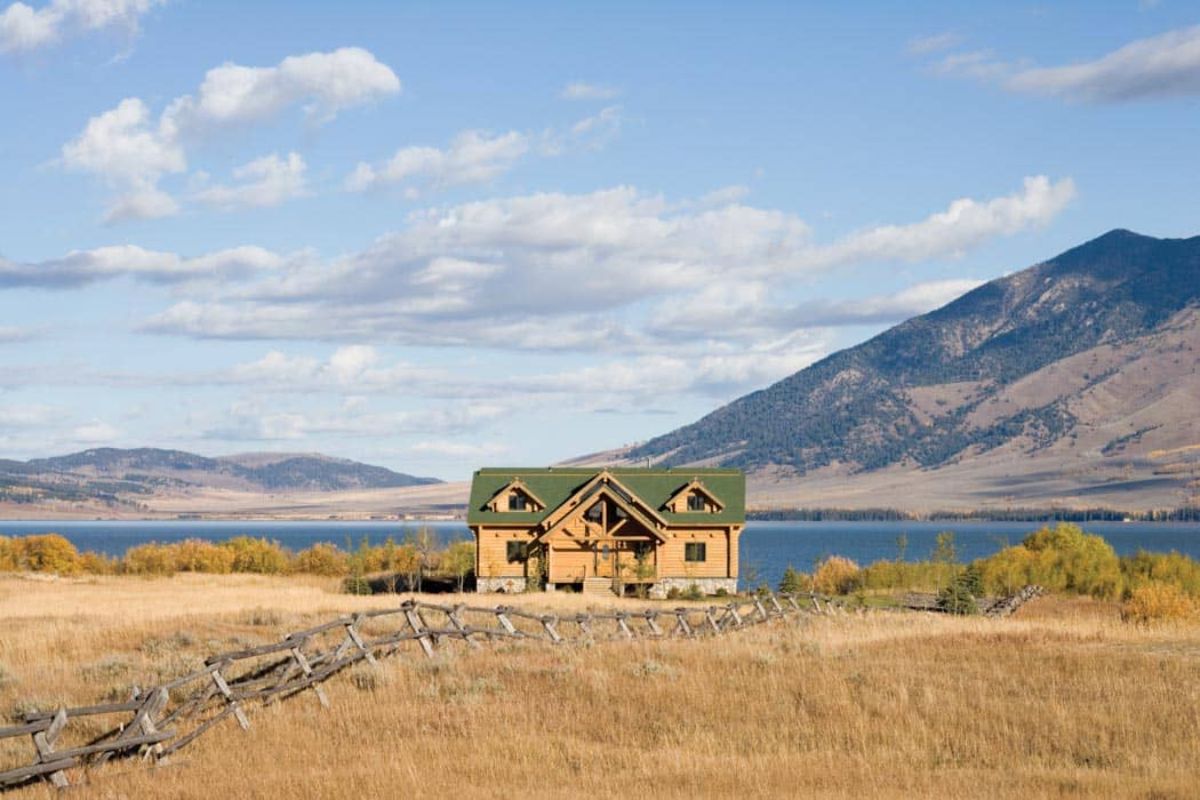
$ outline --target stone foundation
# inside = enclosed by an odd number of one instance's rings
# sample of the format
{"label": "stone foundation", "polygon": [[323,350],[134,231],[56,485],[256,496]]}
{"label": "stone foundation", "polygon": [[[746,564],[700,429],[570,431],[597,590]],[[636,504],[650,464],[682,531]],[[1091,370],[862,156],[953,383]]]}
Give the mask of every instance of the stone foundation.
{"label": "stone foundation", "polygon": [[525,577],[493,577],[485,578],[481,577],[476,579],[476,592],[481,593],[494,593],[499,592],[510,593],[525,592],[527,583]]}
{"label": "stone foundation", "polygon": [[688,591],[693,584],[705,595],[715,595],[721,588],[730,594],[737,594],[737,578],[663,578],[650,587],[649,596],[655,599],[665,599],[670,589],[675,588],[682,592]]}

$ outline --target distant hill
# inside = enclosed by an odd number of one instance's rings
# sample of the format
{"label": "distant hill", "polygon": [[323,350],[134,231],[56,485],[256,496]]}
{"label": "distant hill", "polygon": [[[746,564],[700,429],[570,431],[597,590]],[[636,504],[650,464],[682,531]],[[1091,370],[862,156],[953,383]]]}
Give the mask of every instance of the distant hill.
{"label": "distant hill", "polygon": [[0,460],[0,501],[35,504],[48,501],[90,503],[113,507],[139,507],[151,495],[196,493],[211,490],[239,493],[314,493],[413,487],[442,483],[438,479],[412,476],[380,467],[317,454],[253,453],[222,457],[206,457],[182,451],[151,448],[126,449],[98,448],[67,455],[26,461]]}
{"label": "distant hill", "polygon": [[[809,506],[823,502],[803,485],[822,486],[829,506],[854,496],[818,479],[833,477],[865,489],[848,504],[888,503],[871,475],[921,472],[924,481],[946,480],[946,499],[972,497],[978,502],[1115,502],[1157,485],[1156,502],[1185,503],[1200,493],[1196,463],[1200,458],[1200,384],[1196,375],[1200,350],[1200,239],[1159,239],[1118,229],[1042,263],[988,283],[939,309],[904,322],[862,344],[836,353],[773,385],[732,402],[692,424],[612,456],[624,461],[739,466],[757,476],[770,505],[787,505],[789,495]],[[895,502],[902,505],[914,483],[892,480]],[[937,490],[928,490],[928,502],[937,503]]]}

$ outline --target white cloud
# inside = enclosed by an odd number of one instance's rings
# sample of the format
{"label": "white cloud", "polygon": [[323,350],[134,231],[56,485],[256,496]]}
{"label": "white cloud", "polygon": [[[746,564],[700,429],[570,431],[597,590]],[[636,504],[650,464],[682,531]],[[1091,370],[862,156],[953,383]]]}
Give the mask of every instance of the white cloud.
{"label": "white cloud", "polygon": [[601,149],[612,141],[620,132],[623,120],[621,106],[609,106],[592,115],[579,119],[564,130],[550,128],[542,133],[539,144],[539,150],[543,155],[551,157],[559,156],[571,151],[580,149],[593,150]]}
{"label": "white cloud", "polygon": [[96,31],[111,28],[123,29],[131,35],[137,32],[140,18],[156,6],[165,4],[166,0],[54,0],[36,9],[22,2],[13,2],[0,13],[0,53],[27,52],[56,43],[67,34]]}
{"label": "white cloud", "polygon": [[175,99],[163,113],[163,125],[182,137],[197,136],[216,128],[259,122],[275,117],[289,107],[300,104],[311,119],[321,122],[329,121],[341,111],[377,101],[401,91],[401,82],[390,68],[380,62],[367,49],[348,47],[328,52],[317,52],[286,58],[274,67],[250,67],[229,63],[209,70],[195,95],[188,95]]}
{"label": "white cloud", "polygon": [[444,440],[420,441],[404,449],[409,453],[426,456],[432,456],[455,459],[467,463],[478,463],[493,459],[510,453],[511,449],[508,445],[497,442],[460,442]]}
{"label": "white cloud", "polygon": [[299,154],[291,152],[285,158],[272,154],[256,159],[234,170],[233,177],[241,183],[229,186],[223,185],[212,186],[196,192],[194,197],[201,202],[227,210],[252,207],[268,207],[277,206],[291,199],[308,195],[306,176],[307,165]]}
{"label": "white cloud", "polygon": [[[400,91],[400,82],[391,69],[360,48],[344,48],[327,53],[314,53],[286,58],[278,66],[261,68],[227,64],[209,71],[197,94],[178,97],[154,120],[147,105],[138,98],[126,98],[116,107],[89,120],[82,134],[62,147],[62,162],[65,167],[98,175],[118,192],[106,216],[107,221],[168,216],[178,212],[178,203],[158,185],[162,177],[187,170],[186,147],[220,129],[267,120],[295,105],[303,105],[310,119],[324,123],[348,108],[369,103]],[[213,188],[205,200],[224,207],[271,205],[296,196],[304,187],[304,161],[294,153],[284,160],[272,155],[240,167],[234,178],[247,181],[243,185]]]}
{"label": "white cloud", "polygon": [[737,283],[717,282],[681,301],[664,301],[653,313],[649,331],[660,338],[686,339],[704,336],[706,331],[719,328],[727,339],[754,343],[768,340],[782,332],[818,329],[849,325],[869,325],[900,322],[940,307],[984,283],[974,279],[950,279],[917,283],[899,291],[846,300],[810,300],[788,303],[776,298],[771,284],[763,281]]}
{"label": "white cloud", "polygon": [[195,280],[246,277],[257,272],[279,268],[284,262],[283,258],[260,247],[244,246],[219,251],[193,258],[184,258],[172,253],[148,250],[134,245],[119,245],[72,252],[59,259],[30,263],[17,263],[0,259],[0,289],[16,287],[73,288],[97,281],[125,277],[156,283],[176,283]]}
{"label": "white cloud", "polygon": [[69,168],[98,174],[121,193],[110,208],[105,218],[112,221],[128,218],[150,218],[170,215],[178,210],[177,203],[156,187],[162,175],[181,172],[187,168],[183,149],[169,137],[162,135],[161,128],[152,125],[148,108],[138,98],[126,98],[114,108],[91,119],[79,137],[63,146],[62,153],[63,164]]}
{"label": "white cloud", "polygon": [[363,403],[351,403],[324,410],[298,409],[279,409],[274,402],[269,409],[260,401],[251,399],[234,403],[218,422],[202,433],[203,438],[230,441],[289,441],[324,435],[335,435],[340,437],[391,438],[402,435],[458,434],[468,432],[508,412],[506,407],[494,403],[474,402],[449,404],[430,409],[410,411],[373,411]]}
{"label": "white cloud", "polygon": [[[27,341],[37,336],[37,332],[31,329],[12,326],[0,326],[0,344],[17,343]],[[4,262],[0,259],[0,269]]]}
{"label": "white cloud", "polygon": [[913,38],[907,44],[907,52],[914,55],[927,55],[931,53],[945,50],[955,46],[961,42],[962,36],[954,32],[944,32],[935,34]]}
{"label": "white cloud", "polygon": [[485,183],[508,171],[529,149],[528,136],[515,131],[493,136],[483,131],[469,130],[458,134],[445,150],[421,145],[401,148],[387,161],[376,165],[360,162],[344,184],[349,191],[362,191],[389,185],[408,184],[411,195],[419,192],[414,183],[431,189],[440,189],[463,184]]}
{"label": "white cloud", "polygon": [[566,85],[560,93],[561,99],[574,100],[602,100],[615,98],[620,94],[620,90],[610,86],[583,82],[573,82]]}
{"label": "white cloud", "polygon": [[[1039,176],[1026,179],[1021,191],[988,200],[962,199],[916,223],[873,227],[825,244],[814,243],[807,223],[792,214],[729,202],[717,207],[688,202],[674,204],[626,186],[579,195],[549,193],[481,201],[411,213],[406,228],[378,239],[369,249],[328,262],[297,260],[248,284],[227,286],[176,304],[146,322],[145,330],[202,337],[317,339],[540,349],[595,350],[636,353],[653,351],[658,341],[683,335],[665,323],[674,315],[707,322],[707,339],[745,342],[752,309],[767,310],[808,276],[840,266],[908,262],[960,256],[990,239],[1043,225],[1060,213],[1074,197],[1073,183]],[[721,309],[740,308],[743,321],[723,327]]]}
{"label": "white cloud", "polygon": [[1007,85],[1011,90],[1057,96],[1069,99],[1100,103],[1129,101],[1151,98],[1200,94],[1200,25],[1135,41],[1093,61],[1057,67],[1026,69],[1012,76]]}
{"label": "white cloud", "polygon": [[350,345],[339,348],[325,361],[311,356],[290,356],[278,350],[272,350],[256,361],[239,364],[226,371],[195,376],[190,380],[197,383],[252,385],[260,389],[278,392],[351,391],[362,393],[393,391],[400,387],[433,395],[443,394],[439,388],[458,383],[450,373],[444,370],[417,366],[404,361],[383,365],[376,347],[367,345]]}
{"label": "white cloud", "polygon": [[33,405],[14,405],[0,406],[0,426],[7,428],[36,428],[48,425],[57,419],[62,411],[46,405],[35,404]]}
{"label": "white cloud", "polygon": [[905,225],[884,225],[854,233],[835,243],[814,249],[810,254],[814,263],[832,266],[843,263],[866,261],[916,261],[949,256],[960,256],[989,238],[1043,225],[1058,215],[1077,196],[1074,182],[1068,178],[1053,182],[1046,176],[1025,177],[1021,192],[981,202],[967,197],[954,200],[945,211],[936,213],[917,223]]}
{"label": "white cloud", "polygon": [[1200,94],[1200,26],[1193,26],[1134,41],[1094,60],[1059,66],[1039,67],[1003,61],[989,51],[951,53],[934,67],[939,72],[964,76],[999,84],[1009,91],[1058,97],[1068,100],[1091,103],[1115,103]]}
{"label": "white cloud", "polygon": [[587,138],[593,142],[597,140],[606,140],[616,135],[619,130],[621,122],[621,106],[609,106],[594,115],[582,119],[576,122],[571,128],[572,135],[581,139]]}
{"label": "white cloud", "polygon": [[120,430],[104,421],[95,419],[90,422],[76,427],[72,430],[73,437],[76,442],[87,444],[98,444],[111,442],[119,438],[123,434]]}

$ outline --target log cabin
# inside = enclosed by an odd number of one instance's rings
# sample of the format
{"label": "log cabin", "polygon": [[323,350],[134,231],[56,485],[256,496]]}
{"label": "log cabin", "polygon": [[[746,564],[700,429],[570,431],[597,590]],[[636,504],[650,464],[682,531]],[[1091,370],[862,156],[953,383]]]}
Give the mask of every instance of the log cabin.
{"label": "log cabin", "polygon": [[665,597],[671,589],[688,590],[694,586],[706,594],[737,591],[738,541],[745,524],[745,477],[739,470],[710,468],[487,468],[474,472],[467,522],[476,540],[476,583],[478,592],[511,592],[537,588],[628,593],[641,590],[651,597]]}

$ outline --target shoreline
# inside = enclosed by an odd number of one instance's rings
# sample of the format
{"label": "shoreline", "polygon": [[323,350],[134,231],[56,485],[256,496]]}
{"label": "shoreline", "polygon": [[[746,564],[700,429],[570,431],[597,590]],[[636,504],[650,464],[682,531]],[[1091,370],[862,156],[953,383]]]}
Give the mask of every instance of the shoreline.
{"label": "shoreline", "polygon": [[[927,512],[885,508],[871,509],[804,508],[759,509],[747,511],[747,521],[814,522],[1069,522],[1200,523],[1200,507],[1185,507],[1170,509],[1130,510],[1101,508],[1083,509],[1027,508],[998,512],[991,510],[940,510]],[[37,523],[46,522],[148,522],[161,523],[184,522],[347,523],[466,522],[466,514],[441,511],[426,513],[415,512],[390,515],[350,513],[317,515],[307,514],[230,513],[144,514],[102,514],[82,512],[42,512],[31,514],[12,513],[16,509],[0,509],[0,524],[7,522]]]}

